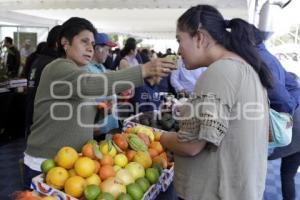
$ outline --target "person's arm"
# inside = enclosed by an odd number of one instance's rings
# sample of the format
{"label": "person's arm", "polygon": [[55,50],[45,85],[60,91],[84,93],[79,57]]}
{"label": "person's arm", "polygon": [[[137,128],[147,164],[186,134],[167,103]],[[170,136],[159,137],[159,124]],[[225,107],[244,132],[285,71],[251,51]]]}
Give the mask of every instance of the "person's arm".
{"label": "person's arm", "polygon": [[167,133],[163,133],[160,138],[160,142],[163,146],[171,151],[176,154],[182,156],[194,156],[200,153],[204,148],[206,144],[206,141],[204,140],[196,140],[192,142],[187,143],[179,142],[177,139],[177,134],[175,133],[165,132]]}
{"label": "person's arm", "polygon": [[288,89],[288,87],[287,83],[294,80],[287,74],[285,70],[278,60],[277,61],[276,57],[270,55],[269,57],[265,56],[265,62],[270,70],[272,74],[273,87],[272,89],[268,89],[268,95],[270,102],[270,106],[274,109],[279,112],[284,112],[288,113],[293,114],[298,105],[298,100],[294,97],[291,94]]}
{"label": "person's arm", "polygon": [[271,89],[268,89],[268,97],[270,101],[270,107],[279,112],[284,112],[292,114],[298,105],[298,101],[291,94],[288,90],[287,88],[286,81],[286,71],[276,57],[271,54],[266,48],[263,44],[259,44],[257,47],[258,52],[270,71],[271,72],[273,85]]}
{"label": "person's arm", "polygon": [[[145,64],[130,68],[113,72],[109,72],[100,74],[93,74],[87,73],[82,69],[81,69],[73,62],[69,60],[65,59],[59,59],[49,64],[52,66],[44,69],[49,72],[44,76],[52,76],[48,78],[53,79],[52,86],[55,90],[55,95],[60,95],[62,96],[70,93],[70,88],[73,95],[82,97],[84,96],[88,97],[109,96],[113,94],[118,93],[131,88],[131,86],[136,87],[143,85],[143,78],[158,76],[162,77],[166,76],[175,68],[174,63],[172,63],[163,59],[157,59],[149,62]],[[71,89],[69,84],[61,84],[57,80],[66,82],[71,83]],[[131,85],[123,83],[126,81],[131,83]]]}
{"label": "person's arm", "polygon": [[279,112],[283,112],[290,113],[292,116],[294,112],[298,105],[298,100],[290,94],[288,90],[286,89],[285,85],[275,78],[273,78],[273,87],[272,89],[268,89],[268,95],[270,102],[270,104],[271,108],[272,108]]}

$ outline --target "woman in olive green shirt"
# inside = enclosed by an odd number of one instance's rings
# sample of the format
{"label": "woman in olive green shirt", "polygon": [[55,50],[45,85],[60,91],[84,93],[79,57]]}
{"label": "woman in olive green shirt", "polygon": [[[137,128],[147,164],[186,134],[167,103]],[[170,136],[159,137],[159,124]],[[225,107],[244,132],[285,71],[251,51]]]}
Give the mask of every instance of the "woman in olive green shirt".
{"label": "woman in olive green shirt", "polygon": [[164,76],[168,75],[175,66],[173,62],[166,59],[157,59],[140,66],[133,67],[129,69],[116,72],[97,74],[89,74],[84,70],[84,66],[90,62],[93,56],[96,30],[92,24],[87,20],[82,18],[74,17],[63,23],[58,43],[58,47],[61,53],[61,58],[55,60],[46,66],[42,73],[34,104],[34,111],[33,124],[31,128],[31,133],[28,138],[24,159],[25,169],[24,167],[25,184],[28,188],[32,177],[40,172],[40,165],[43,160],[53,158],[58,150],[64,146],[70,146],[74,148],[79,152],[84,143],[88,140],[93,139],[93,128],[96,111],[96,107],[94,99],[102,95],[107,96],[123,91],[131,87],[124,84],[113,85],[120,81],[126,81],[131,82],[134,87],[143,85],[143,78],[149,77]]}

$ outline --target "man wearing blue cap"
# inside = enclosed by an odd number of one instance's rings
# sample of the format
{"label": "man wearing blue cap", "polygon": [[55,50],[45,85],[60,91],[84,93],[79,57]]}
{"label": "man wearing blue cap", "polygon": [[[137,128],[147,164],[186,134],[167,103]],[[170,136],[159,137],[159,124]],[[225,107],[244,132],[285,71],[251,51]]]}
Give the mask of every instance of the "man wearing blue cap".
{"label": "man wearing blue cap", "polygon": [[104,65],[103,64],[107,58],[110,48],[113,47],[117,46],[117,44],[113,42],[109,39],[108,35],[104,33],[99,33],[96,35],[95,42],[95,49],[94,53],[93,62],[89,65],[86,66],[86,70],[89,72],[94,73],[102,73],[106,70]]}
{"label": "man wearing blue cap", "polygon": [[[110,48],[113,47],[117,46],[117,44],[113,42],[109,39],[108,35],[104,33],[97,33],[95,40],[94,54],[92,62],[85,67],[86,71],[90,72],[91,73],[102,73],[106,72],[106,68],[103,64],[107,58]],[[96,126],[94,132],[96,137],[100,134],[105,134],[109,132],[110,130],[119,128],[118,119],[117,113],[116,113],[114,109],[113,108],[111,114],[107,115],[107,117],[102,120],[98,121],[97,119],[95,120]],[[97,103],[101,102],[105,102],[110,106],[116,105],[116,95],[111,96],[95,98]]]}

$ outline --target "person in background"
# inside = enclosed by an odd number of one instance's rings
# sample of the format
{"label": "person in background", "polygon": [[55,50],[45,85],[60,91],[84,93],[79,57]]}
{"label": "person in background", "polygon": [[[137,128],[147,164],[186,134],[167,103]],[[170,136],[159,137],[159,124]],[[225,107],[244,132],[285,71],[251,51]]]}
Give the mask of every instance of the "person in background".
{"label": "person in background", "polygon": [[[163,146],[174,153],[174,183],[177,194],[181,199],[190,200],[261,200],[263,197],[267,168],[269,120],[269,112],[267,94],[267,89],[272,87],[272,77],[266,65],[261,59],[252,43],[246,40],[242,40],[243,33],[249,33],[248,27],[243,25],[244,20],[237,18],[229,20],[225,20],[220,12],[215,8],[209,5],[198,5],[192,7],[179,17],[177,24],[176,37],[179,44],[178,52],[182,56],[185,66],[190,70],[203,66],[207,66],[206,70],[197,81],[194,91],[194,96],[179,108],[179,132],[166,132],[161,135],[160,141]],[[247,107],[250,103],[252,112],[247,112]]]}
{"label": "person in background", "polygon": [[174,95],[176,95],[176,91],[175,90],[171,84],[171,74],[170,74],[167,76],[162,78],[157,84],[160,92],[167,93]]}
{"label": "person in background", "polygon": [[122,57],[119,64],[119,70],[128,68],[134,66],[138,65],[139,63],[136,57],[137,53],[137,47],[136,40],[133,38],[128,38],[126,41],[124,48],[121,51],[121,57]]}
{"label": "person in background", "polygon": [[117,70],[118,67],[121,59],[121,52],[120,54],[121,50],[119,48],[115,48],[113,52],[113,64],[112,69],[113,71]]}
{"label": "person in background", "polygon": [[35,176],[41,173],[40,165],[46,159],[54,158],[58,150],[65,146],[71,147],[75,149],[79,152],[84,144],[89,140],[93,139],[93,127],[97,110],[94,104],[94,98],[98,96],[111,96],[114,92],[118,93],[131,87],[123,84],[118,84],[118,80],[129,81],[136,87],[143,85],[143,78],[167,76],[176,66],[170,60],[164,59],[159,59],[153,60],[145,64],[119,71],[97,74],[87,73],[84,67],[93,60],[96,30],[92,23],[84,18],[72,17],[63,23],[59,36],[58,43],[58,50],[60,57],[50,63],[43,69],[39,84],[34,101],[34,112],[33,123],[31,127],[31,133],[27,140],[27,145],[24,154],[24,186],[29,189],[31,180]]}
{"label": "person in background", "polygon": [[29,80],[29,73],[32,65],[35,60],[42,51],[47,45],[47,43],[45,42],[40,42],[37,46],[36,51],[35,51],[27,57],[25,64],[23,68],[23,72],[22,70],[21,75],[22,78],[27,78],[25,79]]}
{"label": "person in background", "polygon": [[138,62],[138,63],[142,64],[143,62],[143,60],[141,56],[141,48],[137,48],[136,58]]}
{"label": "person in background", "polygon": [[152,59],[153,58],[157,58],[158,57],[154,49],[153,49],[149,52],[151,52],[150,58]]}
{"label": "person in background", "polygon": [[6,47],[6,51],[4,57],[4,65],[7,70],[7,73],[10,78],[15,78],[18,76],[18,72],[20,65],[20,53],[17,48],[13,45],[13,39],[10,37],[5,37],[3,46]]}
{"label": "person in background", "polygon": [[111,49],[110,49],[108,53],[107,57],[104,63],[103,64],[107,70],[111,70],[115,71],[115,68],[113,66],[113,53]]}
{"label": "person in background", "polygon": [[[118,69],[120,70],[129,68],[135,66],[139,64],[139,62],[137,58],[137,44],[135,39],[133,38],[128,38],[126,41],[124,48],[120,51],[121,58]],[[130,110],[130,105],[128,104],[130,100],[133,96],[133,91],[131,90],[125,90],[127,91],[123,91],[120,95],[119,102],[120,102],[118,106],[119,106],[119,110],[123,110],[124,108]],[[130,116],[128,115],[132,114],[129,112],[123,113],[125,118]]]}
{"label": "person in background", "polygon": [[146,63],[146,62],[150,61],[151,57],[151,53],[150,53],[149,49],[145,48],[143,50],[142,48],[140,55],[142,62],[142,63]]}
{"label": "person in background", "polygon": [[48,64],[57,58],[58,58],[57,43],[61,28],[61,25],[57,25],[52,28],[49,32],[47,38],[46,45],[40,52],[32,62],[32,65],[29,66],[28,73],[28,84],[26,102],[26,117],[25,121],[26,133],[27,137],[30,133],[30,128],[33,122],[34,102],[34,101],[36,94],[37,88],[38,88],[42,72],[46,65]]}
{"label": "person in background", "polygon": [[159,80],[155,79],[157,78],[150,78],[144,79],[144,85],[136,88],[135,89],[134,95],[131,100],[130,100],[133,105],[135,110],[135,114],[137,114],[141,112],[145,112],[157,110],[157,112],[160,108],[160,91],[158,86]]}
{"label": "person in background", "polygon": [[270,107],[278,112],[290,113],[293,117],[292,141],[289,145],[282,147],[275,148],[268,158],[271,160],[281,158],[280,177],[281,175],[281,184],[283,200],[296,200],[296,194],[295,177],[300,164],[300,109],[299,105],[300,101],[300,88],[299,84],[297,80],[298,78],[287,72],[276,57],[270,53],[263,43],[264,39],[262,35],[261,31],[254,26],[249,24],[253,29],[256,36],[255,44],[256,48],[262,59],[266,64],[272,74],[273,80],[273,88],[268,89],[268,95],[270,102]]}
{"label": "person in background", "polygon": [[189,96],[194,90],[196,82],[200,76],[200,75],[207,69],[203,67],[193,70],[187,70],[181,57],[177,61],[177,70],[175,70],[171,73],[171,77],[170,81],[177,94],[177,96]]}
{"label": "person in background", "polygon": [[20,50],[21,61],[21,65],[22,67],[25,66],[27,57],[34,52],[34,49],[31,44],[31,40],[29,39],[25,39],[23,46]]}
{"label": "person in background", "polygon": [[166,54],[165,52],[164,57],[168,56],[169,55],[174,55],[176,54],[172,53],[172,49],[171,48],[167,48],[166,50]]}
{"label": "person in background", "polygon": [[[94,73],[103,73],[107,71],[104,65],[103,64],[107,58],[108,55],[111,48],[117,46],[117,44],[113,42],[109,39],[108,35],[104,33],[97,33],[95,40],[94,55],[91,63],[90,63],[85,67],[87,72]],[[105,134],[114,129],[118,129],[119,128],[118,117],[116,112],[115,109],[112,109],[111,114],[107,115],[105,118],[100,120],[101,121],[96,121],[97,126],[96,127],[94,131],[94,135],[96,138],[101,136]],[[112,95],[112,96],[96,98],[96,102],[106,102],[114,108],[115,107],[117,102],[117,98],[116,95]]]}

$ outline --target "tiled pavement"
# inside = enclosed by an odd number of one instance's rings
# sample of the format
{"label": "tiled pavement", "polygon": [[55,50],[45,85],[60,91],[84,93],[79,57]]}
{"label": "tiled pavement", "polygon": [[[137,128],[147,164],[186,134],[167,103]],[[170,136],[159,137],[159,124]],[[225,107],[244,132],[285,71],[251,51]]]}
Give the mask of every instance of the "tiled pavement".
{"label": "tiled pavement", "polygon": [[[0,143],[0,200],[7,200],[11,199],[10,197],[11,193],[18,190],[22,190],[22,185],[20,177],[20,170],[18,162],[20,158],[22,158],[25,145],[25,139],[17,139],[9,143]],[[281,186],[279,172],[280,160],[276,160],[274,161],[268,161],[268,171],[266,183],[266,188],[264,198],[264,200],[282,200],[281,193]],[[296,200],[300,200],[300,171],[296,177],[296,191],[298,192]],[[159,200],[171,200],[175,197],[171,194],[165,194],[160,196]]]}
{"label": "tiled pavement", "polygon": [[23,139],[17,139],[12,142],[7,144],[0,144],[0,196],[0,200],[6,200],[11,199],[10,196],[13,192],[18,190],[22,190],[22,184],[19,165],[18,163],[19,159],[23,157],[23,152],[25,148],[25,140]]}
{"label": "tiled pavement", "polygon": [[[282,197],[281,192],[277,192],[282,190],[281,189],[280,172],[280,160],[274,160],[272,161],[268,161],[268,171],[266,183],[266,189],[264,195],[264,200],[282,200]],[[295,182],[296,184],[296,191],[297,195],[296,200],[300,200],[300,167],[296,176]]]}

